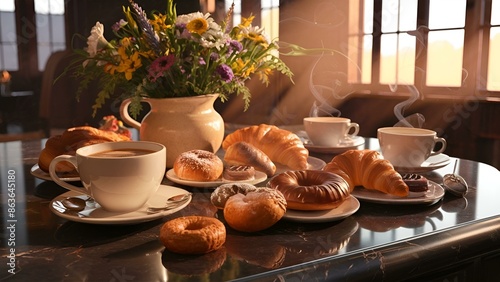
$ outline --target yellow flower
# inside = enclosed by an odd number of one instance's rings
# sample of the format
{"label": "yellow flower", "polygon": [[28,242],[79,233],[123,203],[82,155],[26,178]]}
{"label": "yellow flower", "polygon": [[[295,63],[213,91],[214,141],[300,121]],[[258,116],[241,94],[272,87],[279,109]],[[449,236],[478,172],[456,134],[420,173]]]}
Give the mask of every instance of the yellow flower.
{"label": "yellow flower", "polygon": [[135,52],[129,57],[126,53],[124,47],[119,47],[118,51],[120,55],[121,59],[120,63],[116,70],[116,71],[124,73],[127,80],[131,80],[134,72],[139,68],[142,66],[142,62],[139,55],[140,55],[139,52]]}
{"label": "yellow flower", "polygon": [[239,25],[240,28],[245,28],[249,27],[252,23],[255,16],[251,16],[247,18],[243,17],[242,16],[241,23]]}
{"label": "yellow flower", "polygon": [[128,24],[132,29],[137,30],[137,24],[132,15],[130,9],[130,7],[124,8],[126,7],[123,7],[123,11],[127,22],[128,22]]}
{"label": "yellow flower", "polygon": [[258,72],[259,78],[262,81],[267,84],[269,83],[269,76],[272,74],[273,70],[271,68],[267,67]]}
{"label": "yellow flower", "polygon": [[254,73],[256,69],[254,65],[251,61],[244,61],[240,58],[238,58],[231,66],[234,71],[234,72],[239,74],[245,78],[250,76],[250,74]]}
{"label": "yellow flower", "polygon": [[166,19],[166,15],[158,14],[153,14],[153,19],[151,19],[149,20],[151,25],[153,26],[154,31],[158,32],[167,30],[168,29],[172,26],[165,24]]}
{"label": "yellow flower", "polygon": [[125,48],[128,48],[130,46],[131,42],[130,38],[126,37],[122,38],[120,41],[121,45]]}
{"label": "yellow flower", "polygon": [[196,18],[190,21],[186,26],[187,30],[191,33],[196,33],[200,35],[201,35],[207,31],[209,27],[207,20],[201,17],[200,18]]}
{"label": "yellow flower", "polygon": [[261,45],[267,48],[268,44],[267,39],[261,34],[257,32],[248,32],[245,37],[255,42],[256,43]]}
{"label": "yellow flower", "polygon": [[103,68],[105,72],[110,74],[113,75],[114,75],[115,72],[117,68],[117,66],[111,63],[107,63]]}

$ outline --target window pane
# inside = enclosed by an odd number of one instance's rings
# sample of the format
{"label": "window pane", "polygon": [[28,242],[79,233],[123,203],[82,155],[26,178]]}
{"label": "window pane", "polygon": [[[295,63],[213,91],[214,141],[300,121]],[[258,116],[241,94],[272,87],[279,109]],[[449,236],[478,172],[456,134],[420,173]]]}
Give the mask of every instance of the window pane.
{"label": "window pane", "polygon": [[380,84],[414,84],[415,54],[415,37],[407,34],[388,34],[386,35],[382,35],[381,39]]}
{"label": "window pane", "polygon": [[37,36],[38,43],[49,43],[51,39],[50,32],[50,25],[49,18],[50,16],[46,14],[36,14],[37,35]]}
{"label": "window pane", "polygon": [[399,37],[398,55],[398,59],[397,80],[398,84],[405,84],[414,85],[415,56],[415,49],[416,37],[405,34],[400,34]]}
{"label": "window pane", "polygon": [[384,0],[382,3],[382,19],[381,28],[382,32],[386,33],[389,32],[396,32],[398,28],[398,11],[399,9],[398,4],[399,0]]}
{"label": "window pane", "polygon": [[235,26],[241,23],[241,0],[225,0],[225,3],[226,11],[228,11],[233,3],[234,3],[234,9],[233,11],[232,22],[227,23],[230,25]]}
{"label": "window pane", "polygon": [[494,25],[500,25],[500,0],[493,0],[492,5],[491,24]]}
{"label": "window pane", "polygon": [[[373,33],[373,0],[364,0],[364,9],[363,13],[364,15],[363,19],[364,23],[364,33]],[[352,2],[350,1],[349,1],[350,3]]]}
{"label": "window pane", "polygon": [[381,36],[381,47],[380,70],[380,84],[396,84],[397,53],[397,34],[387,34]]}
{"label": "window pane", "polygon": [[38,14],[44,14],[63,15],[64,13],[64,0],[36,0],[35,3],[35,12]]}
{"label": "window pane", "polygon": [[38,66],[39,70],[43,70],[50,54],[56,51],[66,49],[60,47],[65,45],[64,12],[64,0],[35,0],[35,6],[37,30],[38,50]]}
{"label": "window pane", "polygon": [[261,10],[261,26],[264,28],[265,32],[270,40],[274,40],[278,39],[279,35],[279,7],[273,7],[275,8],[270,8]]}
{"label": "window pane", "polygon": [[427,63],[426,84],[429,86],[452,86],[457,87],[461,86],[463,62],[464,29],[458,30],[436,31],[429,32],[428,39],[428,52]]}
{"label": "window pane", "polygon": [[52,39],[53,43],[64,43],[65,41],[64,15],[52,15],[51,17]]}
{"label": "window pane", "polygon": [[0,70],[17,71],[19,67],[18,63],[17,48],[17,41],[15,20],[14,5],[14,0],[2,2],[0,9]]}
{"label": "window pane", "polygon": [[416,30],[417,8],[417,0],[403,0],[405,1],[400,1],[400,6],[401,4],[399,17],[400,19],[399,26],[399,30],[402,31]]}
{"label": "window pane", "polygon": [[361,65],[362,73],[362,83],[371,83],[372,67],[372,50],[373,38],[371,35],[367,35],[363,37],[363,41],[362,66]]}
{"label": "window pane", "polygon": [[465,22],[466,4],[466,0],[430,0],[429,15],[429,28],[432,29],[455,28],[459,28],[464,27]]}
{"label": "window pane", "polygon": [[17,71],[19,68],[18,59],[17,44],[5,43],[4,44],[0,43],[0,55],[1,53],[0,60],[0,69],[5,70],[3,69],[10,71]]}
{"label": "window pane", "polygon": [[0,12],[0,42],[7,42],[14,43],[17,41],[16,37],[16,33],[15,16],[14,12]]}
{"label": "window pane", "polygon": [[2,0],[0,7],[0,11],[6,11],[13,12],[15,11],[15,7],[14,0]]}
{"label": "window pane", "polygon": [[489,51],[490,49],[488,65],[487,90],[492,91],[500,91],[500,64],[497,62],[500,62],[500,27],[492,27],[490,33],[490,40]]}

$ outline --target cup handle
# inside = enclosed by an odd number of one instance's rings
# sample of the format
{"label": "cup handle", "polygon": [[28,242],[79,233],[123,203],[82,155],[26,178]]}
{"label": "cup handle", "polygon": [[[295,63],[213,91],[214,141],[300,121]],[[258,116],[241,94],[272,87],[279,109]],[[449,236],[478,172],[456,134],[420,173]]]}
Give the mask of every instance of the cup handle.
{"label": "cup handle", "polygon": [[129,98],[127,99],[123,100],[120,106],[120,114],[121,118],[124,122],[138,130],[140,130],[141,124],[130,116],[128,112],[128,108],[132,100]]}
{"label": "cup handle", "polygon": [[65,161],[71,163],[74,167],[78,169],[77,166],[76,158],[75,156],[67,155],[60,155],[53,159],[50,164],[49,169],[49,173],[53,181],[55,182],[62,187],[72,191],[85,194],[89,196],[91,196],[89,192],[84,188],[78,187],[68,183],[60,179],[55,170],[57,163]]}
{"label": "cup handle", "polygon": [[436,137],[435,136],[434,141],[435,141],[434,146],[438,143],[441,143],[441,146],[439,150],[438,151],[434,151],[434,148],[431,152],[430,156],[432,156],[437,155],[441,153],[446,149],[447,143],[445,139],[444,138]]}
{"label": "cup handle", "polygon": [[[357,136],[357,135],[359,131],[359,124],[355,123],[350,123],[350,124],[347,129],[346,134],[348,136],[352,137]],[[349,135],[349,130],[350,132],[352,128],[354,128],[354,132],[350,134]]]}

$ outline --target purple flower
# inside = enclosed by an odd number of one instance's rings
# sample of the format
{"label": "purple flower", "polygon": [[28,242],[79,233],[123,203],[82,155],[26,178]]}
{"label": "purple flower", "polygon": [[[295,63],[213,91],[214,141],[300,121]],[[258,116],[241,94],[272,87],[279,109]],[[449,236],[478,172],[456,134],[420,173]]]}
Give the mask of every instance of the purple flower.
{"label": "purple flower", "polygon": [[199,65],[206,65],[206,63],[204,59],[205,58],[199,57],[199,61],[198,59]]}
{"label": "purple flower", "polygon": [[153,82],[157,82],[155,81],[160,77],[164,75],[162,74],[170,69],[170,68],[174,63],[175,59],[174,55],[170,54],[171,55],[160,57],[153,61],[148,71],[149,75],[149,79]]}
{"label": "purple flower", "polygon": [[114,32],[118,32],[121,28],[127,24],[128,24],[125,20],[121,19],[119,19],[121,20],[112,25],[112,29]]}
{"label": "purple flower", "polygon": [[243,47],[241,43],[239,41],[235,40],[231,40],[229,43],[229,52],[230,54],[234,52],[238,53],[239,51],[240,53]]}
{"label": "purple flower", "polygon": [[210,60],[213,61],[217,61],[219,58],[219,54],[215,52],[212,52],[210,55]]}
{"label": "purple flower", "polygon": [[217,65],[216,72],[219,74],[223,81],[227,83],[232,81],[232,80],[234,76],[232,69],[227,65],[226,64],[222,64],[218,66]]}

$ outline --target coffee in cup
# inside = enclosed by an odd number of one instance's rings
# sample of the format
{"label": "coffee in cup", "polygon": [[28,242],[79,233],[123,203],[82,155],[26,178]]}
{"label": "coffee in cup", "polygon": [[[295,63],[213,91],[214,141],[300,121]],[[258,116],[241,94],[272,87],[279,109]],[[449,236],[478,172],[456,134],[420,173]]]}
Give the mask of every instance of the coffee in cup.
{"label": "coffee in cup", "polygon": [[[396,167],[419,167],[428,157],[442,153],[446,148],[447,143],[445,139],[436,136],[436,132],[428,129],[405,127],[385,127],[377,129],[377,135],[383,157],[391,162]],[[435,151],[436,144],[440,144],[439,150]]]}
{"label": "coffee in cup", "polygon": [[[49,169],[50,176],[56,183],[65,188],[76,192],[89,195],[104,209],[111,212],[128,212],[140,209],[158,189],[165,174],[166,168],[166,148],[161,144],[143,141],[125,141],[123,142],[110,142],[91,145],[78,149],[75,156],[69,155],[62,155],[55,158],[51,163]],[[84,187],[78,187],[61,180],[57,175],[55,170],[57,163],[65,161],[71,163],[77,170]]]}
{"label": "coffee in cup", "polygon": [[307,117],[303,119],[304,127],[310,141],[317,146],[334,147],[339,145],[348,138],[351,138],[357,135],[359,131],[359,126],[357,123],[353,123],[350,119],[341,117]]}

